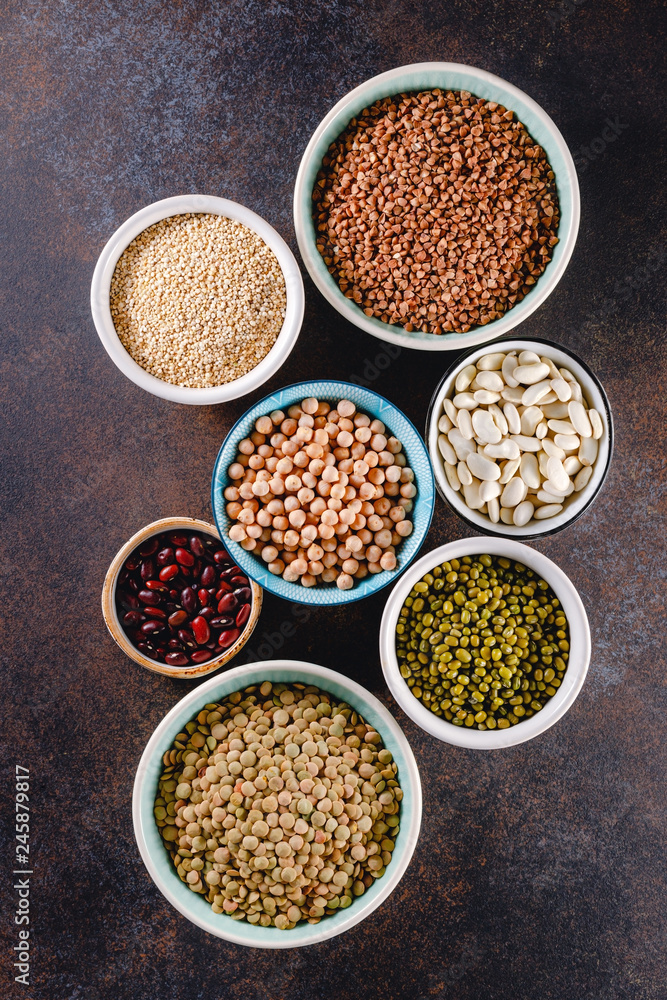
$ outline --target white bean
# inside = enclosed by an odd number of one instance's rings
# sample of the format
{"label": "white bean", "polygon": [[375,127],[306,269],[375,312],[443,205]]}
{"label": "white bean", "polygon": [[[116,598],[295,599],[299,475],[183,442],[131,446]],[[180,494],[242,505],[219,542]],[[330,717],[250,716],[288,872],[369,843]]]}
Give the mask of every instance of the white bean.
{"label": "white bean", "polygon": [[462,486],[467,486],[471,485],[473,478],[468,466],[465,461],[460,461],[457,466],[457,475]]}
{"label": "white bean", "polygon": [[474,399],[477,405],[489,405],[498,401],[501,397],[499,392],[495,392],[484,389],[479,389],[474,392]]}
{"label": "white bean", "polygon": [[451,487],[454,491],[459,491],[461,488],[461,484],[456,469],[456,465],[446,462],[444,464],[446,476]]}
{"label": "white bean", "polygon": [[521,363],[521,355],[520,358],[520,363],[514,370],[513,374],[515,379],[524,386],[531,386],[542,381],[548,377],[550,373],[548,366],[540,362],[539,357],[536,363],[525,364]]}
{"label": "white bean", "polygon": [[497,352],[499,353],[493,353],[482,356],[477,362],[477,369],[480,371],[496,371],[501,369],[503,361],[505,360],[506,354]]}
{"label": "white bean", "polygon": [[548,422],[549,429],[556,433],[570,435],[575,433],[574,425],[568,420],[549,419]]}
{"label": "white bean", "polygon": [[508,460],[501,469],[501,475],[499,482],[504,485],[509,482],[519,468],[521,460],[517,459]]}
{"label": "white bean", "polygon": [[529,365],[541,362],[540,361],[540,357],[535,352],[528,350],[523,350],[519,355],[518,361],[520,365]]}
{"label": "white bean", "polygon": [[538,425],[535,431],[535,436],[538,440],[542,440],[547,436],[548,432],[548,427],[546,422],[543,419]]}
{"label": "white bean", "polygon": [[442,413],[440,417],[438,423],[438,429],[441,433],[446,434],[450,430],[453,425],[446,413]]}
{"label": "white bean", "polygon": [[541,482],[536,455],[532,453],[524,453],[521,458],[520,463],[520,471],[521,477],[529,488],[539,489]]}
{"label": "white bean", "polygon": [[481,370],[476,377],[476,382],[479,388],[486,389],[492,392],[500,392],[505,386],[503,378],[494,371],[489,371]]}
{"label": "white bean", "polygon": [[508,427],[511,434],[517,434],[521,433],[521,418],[515,405],[511,402],[506,402],[503,407],[503,412],[508,424]]}
{"label": "white bean", "polygon": [[502,411],[496,403],[489,405],[488,410],[502,434],[506,436],[509,432],[509,429],[507,421]]}
{"label": "white bean", "polygon": [[475,446],[463,436],[456,426],[448,432],[447,436],[456,453],[458,460],[464,461],[471,452],[475,450]]}
{"label": "white bean", "polygon": [[493,498],[487,502],[488,508],[488,515],[492,523],[497,523],[499,519],[500,513],[500,509],[499,502],[497,498]]}
{"label": "white bean", "polygon": [[576,431],[581,437],[586,438],[592,437],[593,433],[590,421],[586,410],[581,402],[574,399],[569,402],[568,411],[570,419]]}
{"label": "white bean", "polygon": [[592,466],[584,466],[575,477],[574,484],[574,488],[576,492],[580,491],[587,485],[591,478],[593,471]]}
{"label": "white bean", "polygon": [[454,449],[448,439],[443,433],[438,438],[438,446],[443,459],[450,464],[455,465],[457,461],[457,457]]}
{"label": "white bean", "polygon": [[497,444],[489,444],[485,445],[483,450],[485,455],[491,459],[516,459],[520,458],[521,453],[517,443],[508,438],[505,438]]}
{"label": "white bean", "polygon": [[551,387],[560,401],[565,402],[570,400],[572,394],[571,391],[570,384],[561,377],[560,376],[551,380]]}
{"label": "white bean", "polygon": [[552,439],[547,437],[541,440],[541,447],[544,452],[546,452],[549,457],[555,457],[563,460],[566,456],[565,451],[556,445]]}
{"label": "white bean", "polygon": [[481,499],[487,503],[495,498],[499,497],[502,491],[500,484],[496,481],[485,480],[480,483],[479,491]]}
{"label": "white bean", "polygon": [[469,364],[458,373],[455,383],[456,392],[461,393],[466,391],[475,377],[476,377],[477,371],[475,365]]}
{"label": "white bean", "polygon": [[468,467],[474,476],[481,480],[487,480],[494,481],[500,478],[500,470],[497,464],[491,460],[478,453],[474,453],[469,455],[466,461]]}
{"label": "white bean", "polygon": [[556,434],[553,439],[555,445],[565,452],[577,451],[581,443],[579,438],[576,434],[570,435],[560,434]]}
{"label": "white bean", "polygon": [[592,408],[588,410],[588,415],[591,425],[593,433],[593,438],[597,440],[601,438],[603,431],[603,425],[601,417],[599,413],[596,409]]}
{"label": "white bean", "polygon": [[538,406],[527,406],[520,418],[521,424],[521,434],[529,437],[533,436],[538,425],[541,421],[543,416],[542,411]]}
{"label": "white bean", "polygon": [[464,495],[467,506],[472,509],[479,509],[484,505],[479,495],[479,481],[473,479],[473,482],[469,485],[464,485],[463,488]]}
{"label": "white bean", "polygon": [[495,444],[500,442],[502,435],[493,418],[487,410],[477,409],[472,413],[472,423],[476,436],[485,444]]}
{"label": "white bean", "polygon": [[518,358],[513,354],[508,354],[505,358],[502,364],[502,373],[505,383],[510,387],[518,387],[518,382],[513,376],[513,372],[518,364]]}
{"label": "white bean", "polygon": [[524,392],[522,398],[522,404],[528,407],[532,406],[547,397],[551,390],[549,381],[544,380],[529,386]]}
{"label": "white bean", "polygon": [[553,379],[560,378],[559,374],[558,369],[555,365],[551,359],[545,356],[540,356],[539,360],[549,368],[550,376]]}
{"label": "white bean", "polygon": [[521,404],[524,390],[523,386],[518,386],[514,389],[509,387],[501,392],[501,397],[506,401],[515,404]]}
{"label": "white bean", "polygon": [[534,506],[530,501],[526,500],[519,504],[514,508],[513,521],[514,525],[521,527],[527,524],[533,516],[534,510]]}
{"label": "white bean", "polygon": [[563,419],[568,417],[568,412],[567,403],[563,402],[557,402],[546,404],[542,401],[542,407],[544,415],[549,419],[553,418],[558,419]]}
{"label": "white bean", "polygon": [[457,409],[464,408],[472,410],[477,406],[473,393],[467,392],[463,392],[455,395],[453,401],[454,405]]}
{"label": "white bean", "polygon": [[474,436],[470,413],[467,409],[460,409],[458,412],[458,421],[457,419],[458,428],[460,432],[466,440],[471,440]]}
{"label": "white bean", "polygon": [[534,513],[534,517],[537,519],[544,519],[555,516],[561,512],[563,508],[562,504],[548,503],[543,506],[538,508]]}
{"label": "white bean", "polygon": [[584,466],[592,466],[597,457],[598,449],[598,441],[592,437],[583,438],[578,454],[579,459]]}
{"label": "white bean", "polygon": [[444,407],[446,414],[449,418],[452,424],[455,425],[457,420],[457,410],[453,403],[451,399],[447,398],[444,401]]}
{"label": "white bean", "polygon": [[573,477],[582,469],[582,465],[576,456],[568,456],[563,462],[564,468],[569,477]]}
{"label": "white bean", "polygon": [[561,489],[548,479],[542,484],[542,488],[541,492],[551,497],[560,498],[569,496],[574,490],[574,484],[570,481],[567,489]]}
{"label": "white bean", "polygon": [[570,479],[565,471],[561,460],[554,457],[548,458],[547,466],[548,480],[560,491],[566,491],[570,483]]}
{"label": "white bean", "polygon": [[509,508],[501,507],[500,510],[500,518],[504,523],[509,525],[513,524],[513,509]]}
{"label": "white bean", "polygon": [[506,484],[500,498],[500,503],[502,507],[514,507],[521,503],[525,498],[527,490],[526,485],[520,477],[514,477]]}
{"label": "white bean", "polygon": [[542,442],[536,438],[520,434],[511,435],[511,439],[518,445],[521,451],[539,452],[542,447]]}

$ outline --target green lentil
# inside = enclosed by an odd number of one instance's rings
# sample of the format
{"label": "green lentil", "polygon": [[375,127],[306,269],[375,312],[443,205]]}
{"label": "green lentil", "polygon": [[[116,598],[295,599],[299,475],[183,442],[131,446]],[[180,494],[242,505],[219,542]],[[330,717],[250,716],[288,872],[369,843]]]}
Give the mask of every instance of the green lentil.
{"label": "green lentil", "polygon": [[396,650],[400,673],[413,695],[435,714],[455,725],[483,730],[502,729],[519,724],[541,710],[561,684],[568,664],[570,646],[568,624],[559,601],[549,585],[532,570],[518,562],[485,554],[447,561],[425,574],[406,598],[396,630]]}
{"label": "green lentil", "polygon": [[[222,703],[207,705],[176,739],[165,755],[154,806],[154,819],[179,877],[193,891],[203,896],[216,914],[288,931],[300,922],[316,923],[339,909],[345,909],[386,872],[399,834],[402,792],[398,782],[398,767],[378,732],[346,704],[313,686],[264,683],[227,696]],[[436,678],[413,655],[412,661],[430,699]],[[434,573],[423,580],[426,594],[440,577]],[[412,599],[405,609],[405,624],[417,612]],[[289,731],[296,721],[305,723],[298,733]]]}

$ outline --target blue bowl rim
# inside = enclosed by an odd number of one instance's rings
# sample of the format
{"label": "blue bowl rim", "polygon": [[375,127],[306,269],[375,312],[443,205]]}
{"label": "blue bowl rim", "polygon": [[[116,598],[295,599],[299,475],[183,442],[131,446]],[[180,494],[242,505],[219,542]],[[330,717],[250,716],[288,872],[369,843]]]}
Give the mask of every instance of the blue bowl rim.
{"label": "blue bowl rim", "polygon": [[[317,595],[318,587],[300,587],[295,593],[294,602],[314,606],[338,606],[354,602],[369,597],[395,582],[415,559],[425,541],[432,522],[435,506],[436,482],[427,445],[415,425],[396,404],[372,389],[342,380],[324,378],[305,380],[287,385],[265,396],[242,414],[226,435],[220,447],[214,465],[211,484],[211,503],[213,518],[222,541],[239,565],[253,581],[251,554],[246,554],[241,546],[229,539],[217,516],[215,489],[223,453],[227,444],[250,412],[284,391],[311,386],[314,382],[340,386],[348,386],[377,398],[399,413],[414,432],[416,441],[423,449],[429,474],[430,494],[422,495],[422,487],[420,482],[416,500],[429,505],[428,519],[414,552],[407,562],[393,570],[376,574],[372,579],[378,583],[369,589],[362,586],[369,578],[367,577],[356,586],[347,591],[340,591],[340,600],[336,602],[322,602],[314,599]],[[270,579],[258,585],[282,600],[290,600],[272,589]]]}

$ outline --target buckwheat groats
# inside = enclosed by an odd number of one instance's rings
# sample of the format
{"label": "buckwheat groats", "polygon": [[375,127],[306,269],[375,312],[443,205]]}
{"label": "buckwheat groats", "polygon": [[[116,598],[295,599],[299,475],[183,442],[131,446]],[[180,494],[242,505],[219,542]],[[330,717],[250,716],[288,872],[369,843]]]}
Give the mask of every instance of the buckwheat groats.
{"label": "buckwheat groats", "polygon": [[462,333],[495,320],[523,298],[546,268],[558,239],[559,208],[554,175],[543,149],[537,145],[511,110],[464,92],[434,90],[383,98],[359,114],[328,149],[313,192],[313,212],[318,250],[343,292],[371,317],[412,330],[435,334],[453,331]]}
{"label": "buckwheat groats", "polygon": [[348,705],[314,686],[263,682],[208,705],[175,737],[173,748],[165,753],[153,815],[181,880],[211,903],[213,911],[255,924],[289,930],[303,920],[313,924],[349,905],[384,874],[391,861],[399,828],[402,793],[391,752],[383,747],[381,735]]}
{"label": "buckwheat groats", "polygon": [[166,382],[190,388],[201,388],[225,384],[247,374],[267,355],[280,333],[286,309],[285,281],[279,263],[272,250],[257,234],[241,223],[217,215],[188,213],[167,218],[144,230],[126,249],[116,265],[110,288],[111,315],[121,343],[136,362],[151,374]]}
{"label": "buckwheat groats", "polygon": [[310,397],[284,411],[278,410],[259,418],[251,435],[239,443],[236,458],[227,471],[232,484],[224,490],[227,514],[234,523],[229,530],[229,538],[263,559],[271,573],[307,587],[334,583],[344,591],[369,574],[397,567],[396,549],[414,528],[409,517],[416,491],[413,472],[408,466],[401,442],[393,437],[382,422],[356,410],[355,404],[345,398],[333,404]]}

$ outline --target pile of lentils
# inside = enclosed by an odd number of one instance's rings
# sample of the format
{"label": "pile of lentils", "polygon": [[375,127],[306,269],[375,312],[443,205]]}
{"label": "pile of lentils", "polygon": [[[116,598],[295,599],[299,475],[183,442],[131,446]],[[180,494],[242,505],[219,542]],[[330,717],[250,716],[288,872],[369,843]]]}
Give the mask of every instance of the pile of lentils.
{"label": "pile of lentils", "polygon": [[237,455],[227,471],[232,483],[224,490],[227,514],[232,521],[228,537],[261,558],[271,573],[307,587],[335,583],[340,590],[352,589],[356,580],[397,567],[397,548],[414,530],[410,516],[417,491],[401,442],[389,433],[383,422],[357,410],[355,404],[346,398],[331,404],[311,396],[283,411],[279,409],[257,419],[251,436],[239,442]]}
{"label": "pile of lentils", "polygon": [[396,649],[400,672],[414,696],[436,715],[456,725],[485,730],[506,729],[538,713],[561,685],[569,657],[568,623],[559,601],[547,583],[526,566],[505,558],[486,554],[455,559],[436,566],[414,585],[400,612],[396,628]]}
{"label": "pile of lentils", "polygon": [[302,921],[314,923],[348,906],[386,872],[399,830],[401,793],[391,752],[384,748],[380,734],[348,705],[314,686],[266,682],[227,696],[222,702],[209,704],[175,738],[173,748],[165,753],[153,815],[181,880],[211,903],[213,911],[255,924],[289,930]]}
{"label": "pile of lentils", "polygon": [[462,333],[495,320],[523,298],[545,270],[558,239],[559,207],[554,174],[546,157],[511,110],[464,92],[434,90],[383,98],[359,114],[328,149],[313,192],[313,212],[318,250],[346,296],[358,304],[368,316],[415,331],[437,334],[453,331]]}
{"label": "pile of lentils", "polygon": [[135,549],[126,560],[118,576],[115,599],[118,616],[126,635],[139,651],[151,659],[177,667],[201,664],[223,653],[237,641],[250,618],[252,602],[252,593],[249,581],[217,539],[201,532],[169,531],[152,536]]}
{"label": "pile of lentils", "polygon": [[122,253],[112,277],[110,292],[111,315],[120,341],[134,360],[149,373],[166,382],[189,388],[203,388],[225,384],[250,372],[267,355],[280,333],[286,309],[285,281],[278,260],[263,240],[244,224],[217,215],[187,213],[162,220],[139,234]]}

